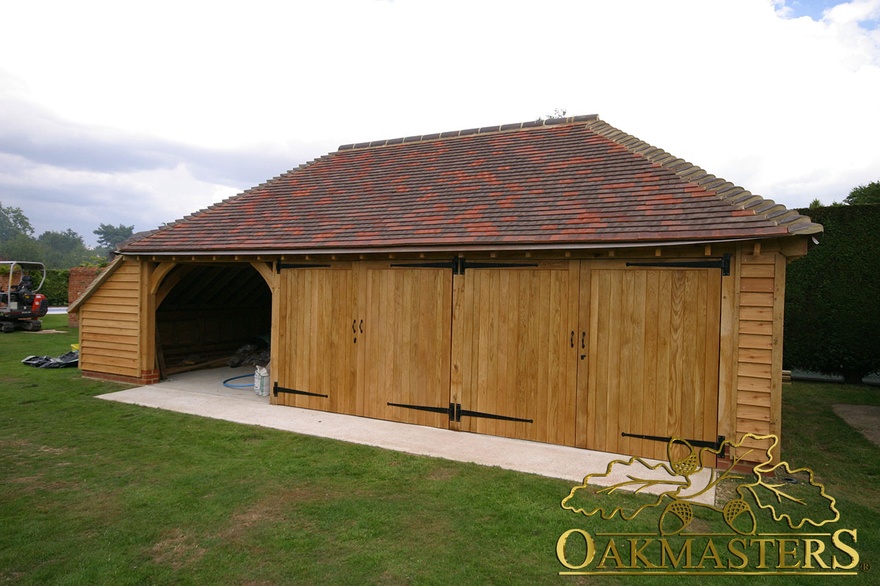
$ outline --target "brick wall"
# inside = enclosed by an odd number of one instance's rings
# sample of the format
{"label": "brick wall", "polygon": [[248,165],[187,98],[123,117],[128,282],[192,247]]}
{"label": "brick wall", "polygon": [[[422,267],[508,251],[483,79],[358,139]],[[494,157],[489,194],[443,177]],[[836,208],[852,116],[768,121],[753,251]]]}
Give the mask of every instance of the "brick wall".
{"label": "brick wall", "polygon": [[[68,304],[72,303],[81,296],[92,282],[103,269],[95,267],[75,267],[70,269],[69,273],[68,294]],[[69,327],[79,327],[78,315],[74,313],[68,315]]]}

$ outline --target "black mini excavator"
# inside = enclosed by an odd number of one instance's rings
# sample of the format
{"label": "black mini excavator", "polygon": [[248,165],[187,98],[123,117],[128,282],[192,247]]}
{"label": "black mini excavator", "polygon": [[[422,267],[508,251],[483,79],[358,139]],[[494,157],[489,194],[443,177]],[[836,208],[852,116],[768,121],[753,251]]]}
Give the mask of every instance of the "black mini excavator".
{"label": "black mini excavator", "polygon": [[[38,292],[45,281],[46,275],[45,265],[39,262],[17,261],[0,261],[0,332],[9,333],[17,329],[29,331],[41,331],[43,322],[39,319],[47,314],[49,307],[47,298]],[[39,283],[34,287],[34,280],[39,277]]]}

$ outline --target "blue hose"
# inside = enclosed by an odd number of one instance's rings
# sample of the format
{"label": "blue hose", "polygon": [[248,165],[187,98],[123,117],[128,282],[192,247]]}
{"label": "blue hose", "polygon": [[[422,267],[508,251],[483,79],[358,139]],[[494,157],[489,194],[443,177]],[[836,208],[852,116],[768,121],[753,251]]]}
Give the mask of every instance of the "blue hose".
{"label": "blue hose", "polygon": [[254,386],[252,381],[248,384],[229,384],[231,381],[244,378],[249,378],[253,381],[254,374],[246,374],[229,378],[223,381],[223,385],[226,387],[235,389],[236,388],[251,388]]}

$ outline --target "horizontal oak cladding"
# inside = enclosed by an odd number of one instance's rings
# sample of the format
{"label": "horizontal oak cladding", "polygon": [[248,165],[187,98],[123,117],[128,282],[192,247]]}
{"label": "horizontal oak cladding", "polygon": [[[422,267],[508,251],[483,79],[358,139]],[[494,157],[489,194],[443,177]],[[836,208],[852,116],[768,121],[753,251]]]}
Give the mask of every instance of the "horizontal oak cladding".
{"label": "horizontal oak cladding", "polygon": [[81,328],[81,334],[84,339],[98,339],[109,342],[120,343],[128,343],[134,339],[132,333],[136,330],[133,328],[123,329],[116,327],[108,327],[100,324],[86,328]]}
{"label": "horizontal oak cladding", "polygon": [[138,305],[138,296],[129,297],[118,295],[104,295],[100,296],[94,295],[89,301],[89,308],[93,310],[98,310],[109,305],[114,307],[121,306],[131,307],[136,309]]}
{"label": "horizontal oak cladding", "polygon": [[139,373],[135,375],[127,375],[107,373],[98,371],[90,371],[84,368],[81,373],[84,378],[110,381],[130,384],[141,385],[156,384],[159,380],[159,376],[157,371],[147,371]]}
{"label": "horizontal oak cladding", "polygon": [[113,281],[122,282],[139,282],[139,274],[140,270],[138,262],[123,262],[105,282]]}
{"label": "horizontal oak cladding", "polygon": [[741,307],[773,307],[774,303],[773,296],[764,292],[742,292],[740,296],[740,303]]}
{"label": "horizontal oak cladding", "polygon": [[737,405],[749,405],[770,408],[772,396],[769,391],[765,392],[761,391],[737,391]]}
{"label": "horizontal oak cladding", "polygon": [[[744,255],[740,267],[740,274],[737,381],[736,402],[736,431],[738,438],[747,433],[762,434],[778,433],[778,407],[774,398],[776,379],[774,369],[778,368],[778,348],[773,345],[778,335],[776,331],[780,300],[778,296],[779,260],[777,253],[756,256]],[[750,441],[735,454],[749,461],[761,461],[771,443]],[[748,448],[757,448],[750,453]]]}
{"label": "horizontal oak cladding", "polygon": [[775,282],[773,278],[741,278],[741,292],[767,293],[773,293]]}
{"label": "horizontal oak cladding", "polygon": [[740,313],[740,319],[744,321],[757,321],[772,322],[773,318],[773,311],[772,307],[742,307]]}
{"label": "horizontal oak cladding", "polygon": [[[757,335],[766,337],[766,340],[762,341],[759,348],[769,348],[772,344],[773,322],[765,321],[750,321],[740,320],[739,334],[744,335]],[[741,342],[740,347],[744,347]]]}
{"label": "horizontal oak cladding", "polygon": [[118,374],[132,375],[137,373],[137,358],[94,355],[94,357],[90,352],[81,362],[80,368],[84,370],[103,370],[107,367],[106,371]]}
{"label": "horizontal oak cladding", "polygon": [[121,354],[130,355],[136,358],[138,351],[138,346],[129,340],[121,343],[108,341],[102,339],[98,340],[91,340],[87,342],[87,346],[89,353],[93,352],[97,354],[106,355],[112,355]]}
{"label": "horizontal oak cladding", "polygon": [[106,319],[125,320],[139,321],[139,313],[136,307],[130,308],[127,306],[103,306],[100,308],[90,308],[80,316],[83,318],[91,318],[94,320]]}
{"label": "horizontal oak cladding", "polygon": [[108,312],[88,312],[80,316],[83,324],[86,324],[87,327],[98,327],[102,326],[106,327],[106,323],[112,322],[115,324],[132,324],[137,325],[139,322],[139,314],[135,313],[117,312]]}
{"label": "horizontal oak cladding", "polygon": [[99,290],[95,291],[94,295],[98,296],[115,294],[128,296],[132,295],[136,296],[139,292],[138,287],[138,281],[127,280],[123,281],[114,279],[112,278],[105,283],[104,283]]}
{"label": "horizontal oak cladding", "polygon": [[770,424],[769,420],[757,420],[738,417],[737,420],[737,434],[743,434],[750,433],[758,435],[766,435],[770,433]]}
{"label": "horizontal oak cladding", "polygon": [[745,347],[740,347],[738,354],[738,363],[743,364],[749,363],[756,364],[763,364],[772,365],[772,349],[761,349]]}
{"label": "horizontal oak cladding", "polygon": [[772,263],[756,264],[744,262],[741,269],[741,274],[742,278],[775,278],[775,265]]}
{"label": "horizontal oak cladding", "polygon": [[772,351],[772,337],[764,334],[749,334],[740,332],[738,345],[740,349],[749,350],[763,350]]}
{"label": "horizontal oak cladding", "polygon": [[772,368],[771,364],[745,363],[740,363],[738,370],[739,376],[744,377],[767,379],[772,379]]}
{"label": "horizontal oak cladding", "polygon": [[738,404],[738,419],[753,421],[769,422],[771,420],[770,416],[769,403],[765,406],[748,405]]}
{"label": "horizontal oak cladding", "polygon": [[105,318],[107,319],[94,319],[88,314],[81,319],[82,337],[86,338],[93,332],[115,333],[118,334],[124,331],[135,333],[139,330],[137,320],[117,319]]}
{"label": "horizontal oak cladding", "polygon": [[744,447],[761,450],[765,450],[769,448],[772,441],[771,439],[762,439],[762,440],[751,438],[752,437],[744,438],[740,437],[740,444]]}
{"label": "horizontal oak cladding", "polygon": [[771,379],[759,378],[739,375],[738,390],[741,391],[762,391],[771,392]]}
{"label": "horizontal oak cladding", "polygon": [[123,369],[128,373],[135,371],[137,367],[137,356],[134,357],[121,355],[117,356],[111,356],[99,355],[91,352],[88,359],[83,361],[83,368],[93,370],[97,370],[96,365],[112,366],[114,370]]}
{"label": "horizontal oak cladding", "polygon": [[[736,450],[736,455],[744,460],[752,462],[761,462],[766,461],[767,456],[767,452],[772,444],[772,440],[757,440],[749,438],[742,439],[743,431],[737,434],[742,446]],[[762,433],[761,435],[766,435]]]}
{"label": "horizontal oak cladding", "polygon": [[142,380],[139,370],[140,302],[140,263],[126,261],[119,266],[82,306],[80,312],[80,368],[85,372],[101,373],[102,378],[120,377],[126,380]]}

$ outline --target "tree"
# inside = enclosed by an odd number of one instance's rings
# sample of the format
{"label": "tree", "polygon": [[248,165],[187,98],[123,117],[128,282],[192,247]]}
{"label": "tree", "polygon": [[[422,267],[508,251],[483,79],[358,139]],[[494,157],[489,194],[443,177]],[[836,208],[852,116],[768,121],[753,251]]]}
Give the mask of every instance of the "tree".
{"label": "tree", "polygon": [[125,226],[121,224],[114,226],[102,223],[93,233],[98,236],[98,242],[100,246],[107,248],[114,251],[118,245],[132,236],[134,226]]}
{"label": "tree", "polygon": [[34,261],[40,262],[43,260],[44,248],[33,238],[23,233],[20,233],[2,243],[2,256],[5,260]]}
{"label": "tree", "polygon": [[23,235],[29,237],[33,235],[33,229],[29,221],[20,208],[12,207],[4,207],[0,200],[0,243],[6,243],[19,235]]}
{"label": "tree", "polygon": [[81,235],[70,229],[63,232],[48,231],[41,234],[36,242],[43,248],[42,258],[48,268],[70,268],[90,259],[92,253],[86,246]]}
{"label": "tree", "polygon": [[846,199],[844,199],[844,203],[849,205],[860,204],[880,204],[880,180],[863,185],[860,185],[852,189]]}
{"label": "tree", "polygon": [[825,233],[804,258],[792,262],[787,269],[783,358],[784,367],[842,375],[847,382],[859,382],[865,375],[880,371],[880,306],[880,273],[876,269],[880,246],[880,232],[876,228],[880,220],[880,205],[839,205],[809,210],[810,218],[824,226]]}

